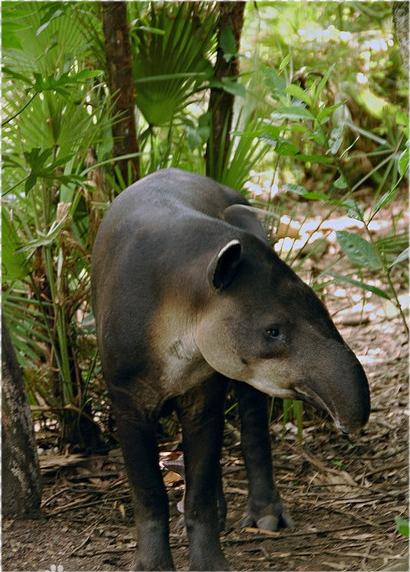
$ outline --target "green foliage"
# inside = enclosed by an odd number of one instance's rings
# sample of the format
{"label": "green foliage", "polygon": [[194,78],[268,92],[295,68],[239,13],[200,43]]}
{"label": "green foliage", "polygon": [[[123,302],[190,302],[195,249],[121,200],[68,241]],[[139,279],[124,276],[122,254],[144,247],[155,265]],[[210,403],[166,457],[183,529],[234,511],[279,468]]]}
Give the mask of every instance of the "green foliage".
{"label": "green foliage", "polygon": [[296,421],[296,424],[298,432],[298,440],[300,445],[302,444],[303,420],[303,402],[299,400],[284,399],[283,406],[282,434],[284,436],[286,428],[287,421]]}
{"label": "green foliage", "polygon": [[176,2],[159,4],[153,3],[151,9],[148,13],[136,5],[134,9],[139,12],[132,24],[131,33],[135,55],[133,62],[137,106],[144,115],[149,125],[158,126],[170,123],[189,103],[196,90],[212,76],[212,67],[208,57],[215,45],[214,36],[216,19],[214,8],[206,5],[206,3]]}
{"label": "green foliage", "polygon": [[[405,82],[400,83],[403,96],[399,92],[382,91],[381,85],[375,83],[375,76],[379,77],[380,67],[391,68],[393,59],[386,57],[372,61],[370,48],[383,54],[389,50],[385,33],[375,37],[374,27],[379,29],[388,10],[386,3],[379,3],[384,9],[376,14],[362,9],[359,3],[351,3],[331,14],[328,5],[302,4],[297,15],[292,5],[276,3],[259,3],[259,18],[248,21],[252,27],[258,22],[260,43],[258,61],[264,60],[264,50],[268,49],[265,67],[260,63],[265,90],[270,99],[260,139],[272,148],[273,153],[266,155],[263,162],[266,171],[268,159],[274,165],[272,179],[292,193],[321,206],[322,223],[337,210],[361,222],[364,228],[364,234],[342,230],[336,233],[340,249],[357,268],[358,277],[341,275],[331,270],[320,274],[318,279],[330,276],[392,301],[402,316],[405,329],[407,325],[392,275],[400,263],[403,274],[408,256],[407,236],[403,241],[394,240],[394,236],[375,239],[370,227],[374,218],[390,207],[406,178],[408,170],[408,120]],[[364,184],[374,187],[372,206],[365,211],[354,195]],[[363,273],[382,275],[386,288],[379,288],[363,281]],[[351,20],[352,12],[361,12],[361,37],[355,37]],[[360,157],[366,158],[370,165],[365,172],[354,175],[354,162]],[[308,172],[315,173],[315,190],[310,190],[301,183]],[[288,259],[298,270],[309,257],[300,258],[300,251]],[[362,109],[361,121],[352,118],[352,101]],[[278,201],[270,197],[265,207],[268,212],[278,210]],[[363,57],[368,68],[366,76],[361,72],[359,62]],[[320,53],[313,63],[308,55]],[[325,30],[321,26],[321,22],[332,22]],[[360,44],[353,51],[349,43]],[[350,91],[353,84],[358,87],[356,92]],[[313,18],[312,11],[323,16]],[[352,66],[346,66],[346,59],[352,62]]]}
{"label": "green foliage", "polygon": [[[86,307],[89,277],[89,246],[92,240],[88,233],[91,186],[82,173],[89,149],[103,140],[103,134],[108,124],[108,102],[102,87],[94,83],[102,72],[88,67],[90,51],[79,13],[82,4],[58,3],[52,7],[29,2],[22,4],[8,2],[3,10],[3,30],[9,29],[9,44],[3,43],[4,82],[3,91],[3,138],[3,242],[6,288],[3,294],[3,307],[20,360],[24,366],[27,380],[34,369],[42,372],[30,399],[57,409],[61,426],[68,430],[62,439],[68,439],[74,425],[79,429],[82,424],[74,410],[82,410],[87,399],[82,371],[83,364],[88,360],[89,345],[77,349],[76,340],[82,331],[76,314]],[[16,20],[20,25],[19,42],[13,36]],[[70,435],[74,442],[82,437]]]}
{"label": "green foliage", "polygon": [[[227,123],[224,125],[222,146],[226,137],[231,136],[225,161],[221,153],[218,164],[210,167],[215,179],[232,188],[242,190],[249,178],[249,173],[252,169],[257,168],[267,151],[267,147],[261,137],[262,128],[260,120],[251,116],[243,118],[241,113],[238,113],[235,122],[234,131],[230,134],[227,133]],[[210,156],[213,156],[212,149],[212,137],[210,132]],[[246,102],[246,98],[242,101]]]}
{"label": "green foliage", "polygon": [[347,231],[338,231],[336,234],[338,242],[344,252],[353,263],[360,267],[363,266],[371,270],[376,270],[380,268],[381,264],[374,249],[372,244],[368,241],[360,236]]}
{"label": "green foliage", "polygon": [[409,520],[398,516],[395,517],[396,528],[400,535],[406,538],[409,538]]}

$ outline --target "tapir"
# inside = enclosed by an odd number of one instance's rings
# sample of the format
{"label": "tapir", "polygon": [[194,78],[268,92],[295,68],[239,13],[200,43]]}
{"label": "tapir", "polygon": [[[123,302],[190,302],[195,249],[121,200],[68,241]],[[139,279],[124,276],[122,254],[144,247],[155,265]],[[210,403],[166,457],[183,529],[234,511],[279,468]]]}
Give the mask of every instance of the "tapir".
{"label": "tapir", "polygon": [[347,433],[362,427],[368,421],[370,402],[368,382],[360,362],[342,338],[318,296],[275,254],[257,217],[242,194],[207,177],[176,169],[165,169],[152,173],[120,193],[108,208],[97,233],[91,262],[92,298],[102,368],[112,402],[134,504],[138,545],[133,557],[132,570],[174,570],[169,543],[169,512],[167,494],[162,478],[156,437],[157,421],[165,405],[175,408],[181,421],[186,480],[184,516],[189,545],[191,570],[229,570],[220,545],[219,532],[223,508],[218,511],[218,491],[221,476],[220,458],[223,435],[225,397],[229,383],[236,385],[241,423],[242,448],[250,486],[244,519],[264,529],[291,524],[273,480],[266,395],[302,400],[328,412],[338,428]]}

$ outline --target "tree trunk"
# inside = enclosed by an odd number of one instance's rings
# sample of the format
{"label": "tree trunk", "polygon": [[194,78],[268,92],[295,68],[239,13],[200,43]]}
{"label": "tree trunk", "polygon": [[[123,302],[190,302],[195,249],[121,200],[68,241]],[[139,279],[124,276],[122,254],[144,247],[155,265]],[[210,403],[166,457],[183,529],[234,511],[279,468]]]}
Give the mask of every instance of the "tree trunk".
{"label": "tree trunk", "polygon": [[[108,84],[110,92],[114,100],[112,115],[117,118],[112,126],[114,142],[114,156],[118,156],[135,153],[139,151],[136,131],[134,93],[131,53],[126,13],[126,2],[102,2],[103,26],[105,41],[105,49],[108,77]],[[128,162],[131,162],[134,180],[138,180],[140,176],[139,163],[137,156],[129,160],[123,160],[118,162],[123,180],[128,184]]]}
{"label": "tree trunk", "polygon": [[42,490],[41,477],[31,415],[18,363],[8,330],[3,317],[2,318],[2,462],[2,510],[3,516],[13,518],[35,518],[39,516]]}
{"label": "tree trunk", "polygon": [[[230,142],[230,133],[232,124],[233,106],[235,96],[219,88],[211,88],[209,110],[211,114],[211,141],[207,144],[206,159],[206,169],[208,175],[216,178],[219,159],[222,153],[224,165],[227,159],[227,155]],[[219,13],[217,58],[215,66],[215,77],[219,80],[225,77],[234,77],[238,75],[239,69],[238,59],[235,54],[228,62],[224,57],[224,53],[221,47],[221,38],[226,28],[230,28],[235,39],[236,53],[239,51],[241,34],[243,25],[245,2],[237,2],[223,1],[218,3]]]}
{"label": "tree trunk", "polygon": [[409,78],[409,2],[408,1],[395,1],[392,8],[394,25],[399,46],[407,76]]}

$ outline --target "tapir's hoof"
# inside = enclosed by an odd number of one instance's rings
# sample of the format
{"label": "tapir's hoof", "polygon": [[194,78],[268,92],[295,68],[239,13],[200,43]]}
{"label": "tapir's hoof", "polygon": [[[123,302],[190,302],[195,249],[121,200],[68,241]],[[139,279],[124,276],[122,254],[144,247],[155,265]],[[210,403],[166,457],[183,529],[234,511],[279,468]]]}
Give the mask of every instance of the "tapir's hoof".
{"label": "tapir's hoof", "polygon": [[241,528],[250,527],[256,527],[260,529],[272,531],[276,531],[280,528],[292,528],[294,524],[290,516],[286,511],[282,511],[279,516],[272,514],[265,515],[257,520],[251,515],[246,515],[241,523]]}
{"label": "tapir's hoof", "polygon": [[268,515],[259,519],[256,523],[257,527],[260,529],[272,531],[276,531],[279,527],[279,518],[274,515]]}

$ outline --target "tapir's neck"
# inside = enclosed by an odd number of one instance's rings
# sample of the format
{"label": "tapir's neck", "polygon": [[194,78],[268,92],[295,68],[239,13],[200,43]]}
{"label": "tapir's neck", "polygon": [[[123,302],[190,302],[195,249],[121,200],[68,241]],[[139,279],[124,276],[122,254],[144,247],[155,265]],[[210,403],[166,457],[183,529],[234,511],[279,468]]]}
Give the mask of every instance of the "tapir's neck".
{"label": "tapir's neck", "polygon": [[157,360],[159,367],[160,384],[167,400],[181,394],[203,382],[212,374],[213,370],[203,357],[196,343],[196,318],[187,316],[186,307],[183,312],[178,303],[170,304],[169,300],[156,313],[151,331],[149,346],[151,351]]}

